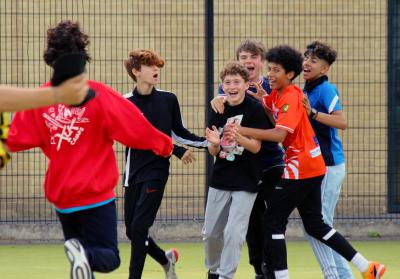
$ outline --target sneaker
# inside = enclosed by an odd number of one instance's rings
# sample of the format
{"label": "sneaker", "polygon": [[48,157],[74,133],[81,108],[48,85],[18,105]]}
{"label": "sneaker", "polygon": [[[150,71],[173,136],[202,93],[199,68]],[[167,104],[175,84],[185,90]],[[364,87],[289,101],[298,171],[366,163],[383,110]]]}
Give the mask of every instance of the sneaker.
{"label": "sneaker", "polygon": [[207,273],[207,279],[218,279],[219,277],[219,275],[214,273],[211,273],[209,270]]}
{"label": "sneaker", "polygon": [[65,248],[65,252],[69,261],[71,265],[70,278],[73,279],[92,279],[92,274],[91,269],[86,256],[85,251],[79,240],[75,239],[69,239],[64,243]]}
{"label": "sneaker", "polygon": [[362,274],[362,278],[365,279],[381,279],[386,270],[386,268],[384,265],[380,264],[377,262],[370,262],[368,267],[367,271],[363,272]]}
{"label": "sneaker", "polygon": [[165,254],[169,262],[169,264],[164,268],[165,272],[165,279],[178,279],[178,278],[175,271],[175,265],[179,258],[179,254],[177,250],[175,248],[171,248],[173,249],[168,250]]}
{"label": "sneaker", "polygon": [[263,276],[265,277],[261,277],[259,278],[271,279],[275,279],[275,276],[273,270],[272,272],[272,268],[267,268],[267,264],[264,262],[262,265],[262,271],[264,275]]}

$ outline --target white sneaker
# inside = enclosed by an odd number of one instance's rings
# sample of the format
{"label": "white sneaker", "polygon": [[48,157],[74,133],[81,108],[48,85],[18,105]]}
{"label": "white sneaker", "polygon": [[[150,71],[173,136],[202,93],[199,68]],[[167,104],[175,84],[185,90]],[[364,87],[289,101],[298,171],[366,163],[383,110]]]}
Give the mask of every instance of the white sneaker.
{"label": "white sneaker", "polygon": [[168,267],[164,267],[165,273],[165,279],[178,279],[178,278],[175,271],[175,264],[178,260],[179,259],[179,255],[178,251],[174,248],[168,250],[165,254],[169,262],[169,263]]}
{"label": "white sneaker", "polygon": [[69,239],[64,243],[65,248],[65,252],[69,261],[71,265],[70,278],[73,279],[92,279],[92,274],[91,269],[86,256],[85,251],[79,240],[75,239]]}

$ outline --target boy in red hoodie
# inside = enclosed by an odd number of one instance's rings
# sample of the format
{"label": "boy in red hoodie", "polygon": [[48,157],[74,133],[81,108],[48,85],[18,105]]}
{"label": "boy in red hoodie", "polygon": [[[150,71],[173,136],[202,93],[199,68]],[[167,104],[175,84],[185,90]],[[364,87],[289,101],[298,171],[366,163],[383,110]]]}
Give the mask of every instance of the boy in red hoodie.
{"label": "boy in red hoodie", "polygon": [[[62,226],[65,239],[65,250],[71,265],[71,279],[93,279],[93,271],[109,272],[117,268],[120,263],[119,253],[117,245],[117,222],[115,201],[116,195],[114,190],[117,183],[119,174],[113,147],[114,139],[131,148],[152,150],[157,155],[168,157],[172,152],[172,139],[154,128],[142,115],[135,105],[125,99],[116,91],[100,82],[89,81],[89,87],[97,93],[94,98],[80,107],[72,107],[61,104],[16,113],[10,129],[7,145],[10,151],[19,151],[37,147],[41,148],[49,160],[45,183],[45,196],[54,206]],[[57,59],[66,54],[81,53],[87,61],[91,61],[86,49],[89,43],[88,36],[82,32],[78,22],[63,21],[47,31],[47,48],[44,53],[44,61],[52,68]],[[43,86],[51,86],[50,82]]]}
{"label": "boy in red hoodie", "polygon": [[14,87],[5,85],[0,85],[0,169],[4,167],[11,158],[3,144],[7,140],[9,127],[8,114],[5,112],[12,112],[46,106],[59,103],[74,105],[82,103],[88,91],[87,79],[85,74],[82,74],[71,78],[57,87],[35,88],[36,89],[30,88]]}

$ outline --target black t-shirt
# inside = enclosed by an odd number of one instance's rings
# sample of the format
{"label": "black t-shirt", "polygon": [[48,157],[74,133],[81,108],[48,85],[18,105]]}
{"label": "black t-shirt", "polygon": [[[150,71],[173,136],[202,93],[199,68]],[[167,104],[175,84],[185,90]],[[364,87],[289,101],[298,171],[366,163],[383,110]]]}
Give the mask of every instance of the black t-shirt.
{"label": "black t-shirt", "polygon": [[[274,142],[266,141],[262,141],[261,154],[262,152],[261,159],[264,172],[265,171],[277,166],[284,166],[283,155],[283,150],[278,143]],[[272,91],[270,87],[268,79],[264,76],[258,83],[269,95]],[[218,95],[225,95],[225,94],[222,88],[222,84],[220,84],[218,90]],[[254,93],[258,92],[256,86],[250,86],[248,90]],[[249,94],[245,96],[248,96],[253,97]],[[254,97],[252,98],[257,101]]]}
{"label": "black t-shirt", "polygon": [[[214,165],[211,183],[210,187],[223,190],[232,191],[240,191],[257,192],[262,169],[260,161],[260,153],[254,154],[246,150],[240,146],[233,151],[234,154],[227,155],[222,149],[217,155]],[[268,118],[261,104],[246,96],[243,102],[239,105],[233,106],[226,105],[223,115],[212,112],[208,127],[216,126],[218,130],[222,130],[228,120],[233,117],[241,119],[240,125],[244,127],[267,129],[273,128],[272,124]]]}

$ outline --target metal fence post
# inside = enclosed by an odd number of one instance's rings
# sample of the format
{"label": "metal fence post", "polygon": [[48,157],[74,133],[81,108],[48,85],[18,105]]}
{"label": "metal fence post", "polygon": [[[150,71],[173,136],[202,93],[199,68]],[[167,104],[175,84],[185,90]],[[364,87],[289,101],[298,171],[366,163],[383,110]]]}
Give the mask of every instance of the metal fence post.
{"label": "metal fence post", "polygon": [[396,74],[398,71],[400,60],[398,49],[400,47],[398,40],[399,15],[398,11],[400,7],[396,0],[388,0],[388,12],[387,21],[388,25],[387,30],[387,66],[388,80],[387,84],[388,98],[388,110],[387,108],[388,126],[387,134],[388,142],[387,172],[388,186],[388,195],[387,204],[389,213],[395,213],[400,211],[400,205],[396,196],[400,190],[397,174],[398,154],[399,147],[397,141],[400,128],[396,127],[397,123],[396,119],[400,117],[398,114],[397,109],[400,105],[397,100],[396,96],[397,92],[400,92],[399,83],[396,79]]}
{"label": "metal fence post", "polygon": [[[205,126],[207,126],[210,115],[211,110],[210,103],[214,95],[214,5],[213,0],[205,0],[205,38],[206,52],[205,50],[206,60],[206,90],[205,107],[206,113]],[[204,207],[207,199],[208,187],[210,184],[212,168],[213,164],[213,157],[209,154],[207,154],[206,163],[206,173],[205,202]]]}

